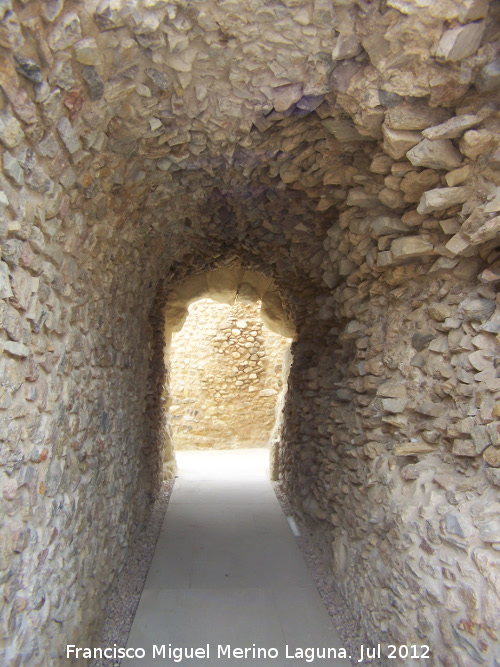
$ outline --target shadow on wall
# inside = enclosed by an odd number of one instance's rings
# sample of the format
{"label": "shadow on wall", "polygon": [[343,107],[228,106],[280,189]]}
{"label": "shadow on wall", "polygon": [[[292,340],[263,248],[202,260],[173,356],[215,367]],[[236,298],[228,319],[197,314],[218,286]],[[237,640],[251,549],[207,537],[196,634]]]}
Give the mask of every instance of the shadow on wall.
{"label": "shadow on wall", "polygon": [[260,274],[237,267],[218,270],[190,278],[171,293],[165,309],[165,348],[166,384],[163,394],[167,409],[165,445],[163,470],[165,479],[171,477],[175,469],[174,446],[178,449],[260,447],[279,441],[283,406],[291,355],[286,353],[295,334],[294,325],[285,312],[280,296],[270,279]]}

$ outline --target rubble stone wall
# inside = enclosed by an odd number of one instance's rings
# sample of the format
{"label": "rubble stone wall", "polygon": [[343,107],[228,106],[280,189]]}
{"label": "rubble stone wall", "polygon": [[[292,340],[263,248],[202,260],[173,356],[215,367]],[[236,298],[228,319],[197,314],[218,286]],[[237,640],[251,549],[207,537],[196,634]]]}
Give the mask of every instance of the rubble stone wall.
{"label": "rubble stone wall", "polygon": [[221,295],[224,275],[260,275],[249,287],[263,302],[261,317],[295,336],[281,438],[277,447],[277,469],[294,505],[305,517],[369,638],[383,642],[430,644],[429,666],[464,667],[500,662],[500,503],[500,380],[498,376],[500,249],[500,9],[489,0],[295,0],[51,1],[7,0],[0,4],[0,411],[0,648],[2,665],[62,665],[66,643],[90,643],[101,618],[107,592],[162,478],[164,459],[169,463],[168,370],[165,359],[173,327],[185,317],[177,296],[186,284],[217,272]]}
{"label": "rubble stone wall", "polygon": [[276,405],[279,395],[283,390],[283,354],[290,341],[268,330],[261,322],[258,305],[241,303],[231,306],[204,299],[190,305],[188,316],[181,331],[172,337],[170,353],[170,412],[174,449],[267,447],[276,419]]}

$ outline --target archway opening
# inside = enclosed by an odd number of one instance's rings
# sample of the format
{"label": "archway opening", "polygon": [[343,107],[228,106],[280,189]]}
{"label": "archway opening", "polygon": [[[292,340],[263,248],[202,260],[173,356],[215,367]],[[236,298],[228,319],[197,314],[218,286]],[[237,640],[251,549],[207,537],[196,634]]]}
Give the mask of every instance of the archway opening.
{"label": "archway opening", "polygon": [[163,477],[169,478],[176,469],[174,449],[225,449],[267,447],[271,450],[271,470],[276,469],[277,447],[280,437],[288,374],[291,363],[290,345],[295,334],[294,322],[284,307],[281,295],[271,279],[259,273],[236,266],[193,276],[176,287],[170,294],[164,309],[165,316],[163,361],[165,374],[162,392],[165,436],[164,440]]}
{"label": "archway opening", "polygon": [[173,441],[175,450],[231,449],[268,447],[273,431],[279,431],[281,396],[286,387],[287,366],[283,369],[283,360],[292,340],[270,331],[259,318],[259,304],[238,301],[233,305],[217,303],[205,298],[190,305],[188,316],[180,332],[173,334],[169,358],[170,372],[170,410]]}

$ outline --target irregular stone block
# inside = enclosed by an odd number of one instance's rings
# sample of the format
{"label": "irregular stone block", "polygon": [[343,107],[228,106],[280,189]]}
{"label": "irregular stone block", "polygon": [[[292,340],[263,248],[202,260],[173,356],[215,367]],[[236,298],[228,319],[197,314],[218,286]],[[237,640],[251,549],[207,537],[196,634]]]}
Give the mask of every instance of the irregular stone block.
{"label": "irregular stone block", "polygon": [[435,337],[433,334],[425,334],[420,332],[416,332],[412,337],[412,345],[417,351],[421,351],[426,348],[429,344]]}
{"label": "irregular stone block", "polygon": [[479,528],[479,535],[481,539],[485,542],[490,543],[500,543],[500,519],[494,518],[488,521]]}
{"label": "irregular stone block", "polygon": [[5,299],[9,298],[13,295],[10,283],[9,276],[9,270],[8,265],[4,262],[0,260],[0,298]]}
{"label": "irregular stone block", "polygon": [[474,21],[486,17],[488,12],[489,6],[488,0],[461,0],[458,4],[458,17],[461,22]]}
{"label": "irregular stone block", "polygon": [[28,357],[30,352],[29,348],[24,344],[13,341],[4,341],[3,346],[4,350],[13,356],[23,358]]}
{"label": "irregular stone block", "polygon": [[488,130],[485,129],[481,130],[470,130],[466,132],[460,141],[459,145],[461,153],[472,159],[476,158],[480,155],[486,153],[495,147],[497,140],[494,134]]}
{"label": "irregular stone block", "polygon": [[[500,469],[493,467],[491,468],[487,468],[484,470],[487,480],[492,484],[496,486],[500,486]],[[500,580],[497,589],[497,590],[500,595]],[[500,462],[500,456],[499,459]]]}
{"label": "irregular stone block", "polygon": [[45,20],[49,22],[52,22],[58,17],[62,10],[64,5],[64,0],[50,0],[42,5],[42,14]]}
{"label": "irregular stone block", "polygon": [[69,12],[64,15],[58,24],[51,32],[48,37],[48,46],[54,51],[65,49],[73,44],[82,37],[80,21],[78,15],[74,12]]}
{"label": "irregular stone block", "polygon": [[83,65],[96,65],[99,61],[99,51],[97,43],[94,38],[85,38],[78,41],[74,46],[76,60]]}
{"label": "irregular stone block", "polygon": [[11,156],[9,152],[5,151],[3,155],[3,165],[4,173],[14,181],[18,185],[24,185],[24,172],[20,165],[18,160]]}
{"label": "irregular stone block", "polygon": [[15,118],[5,110],[0,110],[0,140],[6,148],[13,148],[24,138],[24,134],[19,123],[16,118]]}
{"label": "irregular stone block", "polygon": [[404,412],[407,404],[406,400],[395,398],[382,398],[382,406],[385,411],[394,414],[396,414]]}
{"label": "irregular stone block", "polygon": [[394,190],[390,188],[384,188],[379,192],[378,197],[381,203],[385,206],[392,209],[404,209],[406,204],[405,203],[404,194],[398,190]]}
{"label": "irregular stone block", "polygon": [[15,12],[14,12],[10,6],[5,12],[2,19],[0,21],[0,46],[9,49],[15,50],[21,48],[24,43],[24,39],[18,18]]}
{"label": "irregular stone block", "polygon": [[483,459],[491,466],[495,468],[500,468],[500,447],[489,446],[483,453]]}
{"label": "irregular stone block", "polygon": [[45,136],[42,141],[40,141],[36,149],[38,154],[43,157],[53,157],[57,154],[60,149],[60,147],[56,139],[52,133],[48,132]]}
{"label": "irregular stone block", "polygon": [[378,197],[377,197],[366,191],[362,188],[350,188],[347,199],[345,204],[352,206],[357,206],[363,208],[375,208],[379,203]]}
{"label": "irregular stone block", "polygon": [[100,31],[104,31],[118,28],[124,25],[124,21],[120,13],[116,3],[115,3],[110,0],[101,0],[94,14],[94,20]]}
{"label": "irregular stone block", "polygon": [[388,110],[385,115],[385,123],[386,127],[396,130],[422,130],[430,126],[438,125],[446,120],[449,116],[449,112],[442,108],[434,108],[424,104],[404,102],[396,107]]}
{"label": "irregular stone block", "polygon": [[476,231],[470,234],[464,233],[472,245],[478,245],[487,241],[497,238],[500,231],[500,216],[497,216],[487,221]]}
{"label": "irregular stone block", "polygon": [[450,119],[439,125],[425,129],[423,132],[424,137],[434,141],[440,139],[451,139],[459,137],[464,131],[481,123],[483,119],[481,117],[474,114],[464,114],[466,115],[457,116]]}
{"label": "irregular stone block", "polygon": [[328,118],[322,121],[322,125],[340,142],[349,142],[368,141],[371,139],[361,135],[360,135],[353,122],[348,120]]}
{"label": "irregular stone block", "polygon": [[400,159],[414,146],[421,140],[421,136],[420,132],[404,130],[396,130],[391,128],[384,124],[382,127],[383,137],[383,149],[389,156],[395,159]]}
{"label": "irregular stone block", "polygon": [[372,221],[370,225],[376,237],[393,234],[408,233],[409,229],[408,226],[403,224],[399,217],[379,216]]}
{"label": "irregular stone block", "polygon": [[404,202],[418,202],[424,192],[440,184],[440,176],[435,170],[429,169],[425,169],[421,172],[412,171],[405,175],[401,183],[400,187],[404,194]]}
{"label": "irregular stone block", "polygon": [[464,318],[468,320],[473,320],[483,322],[492,316],[496,308],[496,304],[493,300],[482,298],[469,298],[460,303],[459,309]]}
{"label": "irregular stone block", "polygon": [[485,28],[485,22],[481,21],[476,23],[470,23],[464,26],[459,26],[446,31],[441,38],[436,50],[436,57],[452,62],[456,62],[472,55],[476,52],[479,47]]}
{"label": "irregular stone block", "polygon": [[459,254],[463,252],[470,247],[470,243],[459,233],[457,233],[446,243],[445,248],[454,256]]}
{"label": "irregular stone block", "polygon": [[469,457],[474,457],[478,455],[476,448],[472,440],[468,439],[456,439],[453,443],[452,451],[454,455],[458,456]]}
{"label": "irregular stone block", "polygon": [[277,88],[273,89],[271,98],[274,108],[277,112],[283,112],[287,110],[302,98],[303,88],[301,84],[281,86]]}
{"label": "irregular stone block", "polygon": [[455,169],[459,166],[462,161],[462,157],[459,151],[453,145],[450,140],[444,139],[439,139],[432,141],[426,138],[406,152],[407,159],[415,166],[426,167],[433,169],[444,169],[448,170]]}
{"label": "irregular stone block", "polygon": [[450,172],[445,175],[446,184],[450,187],[453,187],[467,180],[471,173],[471,165],[464,165],[464,166]]}
{"label": "irregular stone block", "polygon": [[499,89],[500,87],[500,56],[499,56],[490,63],[486,65],[480,70],[475,82],[475,86],[479,92],[487,92]]}
{"label": "irregular stone block", "polygon": [[462,538],[467,538],[472,536],[476,531],[471,521],[465,516],[456,511],[446,513],[444,520],[444,527],[447,532],[458,536]]}
{"label": "irregular stone block", "polygon": [[59,120],[56,126],[59,134],[67,149],[72,155],[82,148],[80,141],[73,128],[70,122],[66,117],[67,116],[62,116]]}
{"label": "irregular stone block", "polygon": [[394,260],[401,260],[433,254],[433,244],[426,238],[419,236],[411,236],[394,240],[391,244],[391,252]]}
{"label": "irregular stone block", "polygon": [[389,156],[382,154],[377,154],[373,159],[370,166],[370,171],[374,173],[381,174],[385,175],[391,173],[391,168],[393,161]]}
{"label": "irregular stone block", "polygon": [[436,451],[436,447],[424,441],[418,441],[416,442],[410,442],[395,444],[392,451],[395,456],[407,456],[430,453],[431,452]]}
{"label": "irregular stone block", "polygon": [[473,192],[472,188],[467,186],[461,186],[452,188],[437,188],[424,193],[417,208],[418,212],[423,214],[445,209],[466,202],[472,196]]}
{"label": "irregular stone block", "polygon": [[442,416],[446,413],[447,409],[445,405],[438,403],[434,403],[430,401],[425,401],[415,406],[415,412],[428,416],[437,418]]}
{"label": "irregular stone block", "polygon": [[362,47],[355,33],[349,34],[340,34],[334,43],[332,51],[332,60],[342,60],[355,57],[361,53]]}

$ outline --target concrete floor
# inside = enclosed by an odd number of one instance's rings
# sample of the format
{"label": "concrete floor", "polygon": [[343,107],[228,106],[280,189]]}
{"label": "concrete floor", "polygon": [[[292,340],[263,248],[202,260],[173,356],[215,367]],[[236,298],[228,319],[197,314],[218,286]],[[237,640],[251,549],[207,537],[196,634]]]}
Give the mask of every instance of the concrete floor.
{"label": "concrete floor", "polygon": [[[351,661],[334,657],[335,651],[330,651],[330,657],[310,659],[312,654],[298,651],[307,649],[340,648],[342,644],[324,607],[269,481],[267,467],[268,451],[261,449],[177,453],[179,473],[129,638],[128,647],[145,648],[146,658],[123,659],[121,665],[128,667],[160,664],[221,665],[323,665],[348,667]],[[197,649],[198,653],[191,657],[180,649]],[[153,654],[155,644],[161,652]],[[172,650],[169,660],[169,644]]]}

